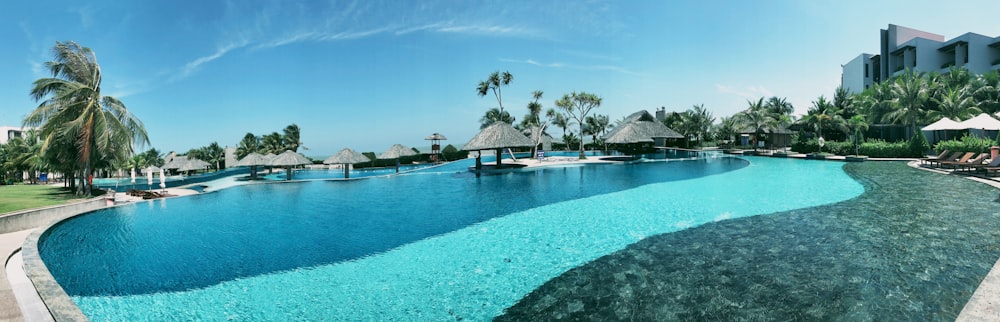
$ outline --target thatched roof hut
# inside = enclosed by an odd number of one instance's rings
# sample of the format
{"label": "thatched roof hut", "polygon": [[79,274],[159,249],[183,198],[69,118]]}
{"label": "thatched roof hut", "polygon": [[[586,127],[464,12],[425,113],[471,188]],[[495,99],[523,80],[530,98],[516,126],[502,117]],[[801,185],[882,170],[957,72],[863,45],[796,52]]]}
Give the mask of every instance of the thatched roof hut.
{"label": "thatched roof hut", "polygon": [[526,136],[515,129],[510,124],[502,122],[496,122],[476,134],[461,150],[472,151],[498,149],[516,147],[530,147],[534,145],[534,142]]}
{"label": "thatched roof hut", "polygon": [[159,168],[166,169],[178,169],[182,166],[188,161],[188,157],[186,156],[173,156],[171,159],[162,166]]}
{"label": "thatched roof hut", "polygon": [[324,164],[344,164],[344,174],[345,178],[349,178],[349,171],[350,167],[347,165],[352,164],[366,162],[371,161],[368,157],[349,148],[345,148],[323,161]]}
{"label": "thatched roof hut", "polygon": [[177,168],[179,172],[180,171],[190,171],[203,170],[211,165],[207,162],[196,158],[188,158],[181,166]]}
{"label": "thatched roof hut", "polygon": [[617,127],[608,133],[604,138],[605,142],[611,144],[627,144],[647,142],[651,143],[654,142],[653,137],[649,131],[649,127],[643,125],[638,122],[629,122]]}
{"label": "thatched roof hut", "polygon": [[235,166],[247,166],[251,167],[251,179],[257,179],[256,173],[257,175],[256,166],[269,165],[269,160],[264,156],[256,152],[252,152],[247,155],[236,163]]}
{"label": "thatched roof hut", "polygon": [[286,168],[286,180],[290,180],[292,176],[292,167],[300,165],[311,164],[313,161],[305,157],[300,154],[290,150],[286,150],[286,151],[276,156],[270,160],[269,165],[274,166],[281,166]]}
{"label": "thatched roof hut", "polygon": [[392,146],[383,153],[377,156],[378,159],[397,159],[401,157],[416,155],[417,153],[411,149],[407,147],[400,144],[395,144]]}

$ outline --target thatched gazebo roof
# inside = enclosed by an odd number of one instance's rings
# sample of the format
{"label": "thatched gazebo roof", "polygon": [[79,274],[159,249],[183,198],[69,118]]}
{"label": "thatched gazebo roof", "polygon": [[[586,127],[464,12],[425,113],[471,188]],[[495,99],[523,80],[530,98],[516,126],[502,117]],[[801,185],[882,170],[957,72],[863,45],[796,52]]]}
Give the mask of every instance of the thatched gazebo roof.
{"label": "thatched gazebo roof", "polygon": [[462,149],[467,151],[499,149],[514,147],[530,147],[535,145],[535,142],[520,132],[513,128],[510,124],[502,122],[496,122],[475,135]]}
{"label": "thatched gazebo roof", "polygon": [[447,138],[443,135],[439,133],[433,133],[433,134],[425,138],[425,140],[447,140]]}
{"label": "thatched gazebo roof", "polygon": [[274,166],[292,166],[309,164],[313,161],[305,157],[300,154],[290,150],[286,150],[286,151],[270,160],[269,165]]}
{"label": "thatched gazebo roof", "polygon": [[166,163],[162,166],[159,168],[166,169],[178,169],[184,165],[188,160],[187,156],[174,156],[173,159]]}
{"label": "thatched gazebo roof", "polygon": [[383,153],[377,156],[378,159],[396,159],[401,157],[414,155],[418,154],[411,149],[400,144],[395,144],[388,149]]}
{"label": "thatched gazebo roof", "polygon": [[187,171],[202,170],[210,166],[208,162],[198,159],[194,158],[190,158],[178,168],[178,171]]}
{"label": "thatched gazebo roof", "polygon": [[651,137],[656,138],[684,138],[684,136],[677,132],[669,128],[663,124],[659,122],[653,121],[637,121],[635,123],[644,128]]}
{"label": "thatched gazebo roof", "polygon": [[611,144],[626,144],[648,142],[654,142],[653,137],[649,131],[648,126],[643,125],[638,122],[629,122],[615,128],[604,137],[605,142]]}
{"label": "thatched gazebo roof", "polygon": [[349,148],[345,148],[323,161],[324,164],[352,164],[366,162],[372,161],[368,157]]}
{"label": "thatched gazebo roof", "polygon": [[254,152],[250,153],[236,163],[235,166],[251,166],[268,165],[269,161],[262,155],[258,153]]}

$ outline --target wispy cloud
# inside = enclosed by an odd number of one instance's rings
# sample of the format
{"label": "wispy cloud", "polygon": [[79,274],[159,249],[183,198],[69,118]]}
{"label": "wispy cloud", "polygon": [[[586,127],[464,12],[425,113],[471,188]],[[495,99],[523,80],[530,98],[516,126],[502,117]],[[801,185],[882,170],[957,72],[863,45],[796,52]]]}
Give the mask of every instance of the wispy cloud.
{"label": "wispy cloud", "polygon": [[234,50],[247,46],[248,42],[244,41],[242,42],[236,42],[219,48],[212,54],[200,57],[184,65],[176,76],[172,77],[169,81],[174,81],[188,77],[193,73],[198,70],[200,66],[223,57],[228,53]]}
{"label": "wispy cloud", "polygon": [[715,84],[716,88],[718,92],[726,94],[736,95],[748,100],[756,100],[762,97],[769,97],[774,96],[772,92],[763,86],[759,85],[755,86],[751,85],[752,86],[741,87],[719,84]]}
{"label": "wispy cloud", "polygon": [[586,65],[570,64],[559,62],[545,63],[537,61],[533,59],[526,59],[522,60],[503,58],[498,59],[502,62],[527,64],[547,68],[561,68],[581,70],[603,71],[607,71],[629,75],[636,76],[644,76],[642,73],[635,72],[620,66],[612,65]]}

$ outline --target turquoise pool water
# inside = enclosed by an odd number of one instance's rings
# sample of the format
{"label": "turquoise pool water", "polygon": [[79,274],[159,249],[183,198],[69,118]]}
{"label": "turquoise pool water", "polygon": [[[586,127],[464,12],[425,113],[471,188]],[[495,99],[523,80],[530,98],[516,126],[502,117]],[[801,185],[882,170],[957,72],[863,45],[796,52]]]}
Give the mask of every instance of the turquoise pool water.
{"label": "turquoise pool water", "polygon": [[397,319],[401,320],[488,319],[499,314],[536,288],[571,269],[650,237],[719,221],[828,204],[859,196],[865,189],[842,170],[843,163],[778,159],[717,157],[698,160],[554,168],[478,177],[464,171],[469,164],[456,164],[443,167],[397,176],[354,181],[321,181],[243,186],[192,197],[151,201],[80,216],[50,229],[40,240],[39,253],[59,283],[92,320],[248,320]]}

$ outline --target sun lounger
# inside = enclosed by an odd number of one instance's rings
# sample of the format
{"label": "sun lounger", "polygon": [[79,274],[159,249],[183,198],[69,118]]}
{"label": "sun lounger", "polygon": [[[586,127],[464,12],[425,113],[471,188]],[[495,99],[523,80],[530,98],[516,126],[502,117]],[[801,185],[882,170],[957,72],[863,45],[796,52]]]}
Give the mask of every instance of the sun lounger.
{"label": "sun lounger", "polygon": [[958,158],[962,157],[963,152],[955,152],[948,156],[943,159],[937,160],[927,160],[927,163],[931,165],[932,166],[936,163],[940,166],[941,166],[941,162],[945,162],[958,161]]}
{"label": "sun lounger", "polygon": [[957,161],[940,161],[939,164],[941,166],[950,166],[953,168],[957,169],[957,167],[968,162],[968,161],[976,154],[972,152],[968,152],[961,156]]}
{"label": "sun lounger", "polygon": [[982,153],[975,158],[963,163],[947,163],[951,165],[957,169],[955,170],[963,170],[967,169],[971,170],[975,168],[975,165],[981,165],[990,157],[990,153]]}
{"label": "sun lounger", "polygon": [[950,161],[954,161],[961,157],[963,154],[963,152],[954,152],[949,156],[941,159],[933,160],[927,160],[928,163],[932,166],[936,163],[940,164],[941,162]]}
{"label": "sun lounger", "polygon": [[[991,161],[991,162],[984,164],[983,163],[977,164],[973,164],[969,166],[972,170],[977,171],[980,169],[995,168],[1000,168],[1000,157],[997,158],[992,160]],[[987,173],[989,172],[987,169]]]}
{"label": "sun lounger", "polygon": [[923,163],[931,161],[940,161],[944,158],[951,154],[953,154],[948,150],[944,150],[942,153],[935,157],[923,158],[920,159],[921,163]]}

